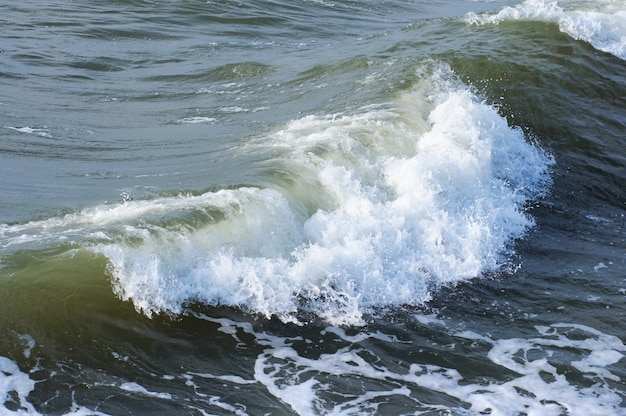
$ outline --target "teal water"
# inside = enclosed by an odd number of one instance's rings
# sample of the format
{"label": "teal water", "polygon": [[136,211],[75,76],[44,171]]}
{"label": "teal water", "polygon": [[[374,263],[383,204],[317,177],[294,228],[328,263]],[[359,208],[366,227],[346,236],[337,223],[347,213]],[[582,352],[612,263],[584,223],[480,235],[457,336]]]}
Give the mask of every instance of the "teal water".
{"label": "teal water", "polygon": [[622,1],[575,2],[561,1],[330,2],[332,1],[194,2],[127,1],[50,4],[33,1],[0,7],[0,287],[0,414],[221,414],[251,415],[376,414],[607,415],[623,413],[626,270],[624,217],[626,56],[624,46],[626,6]]}

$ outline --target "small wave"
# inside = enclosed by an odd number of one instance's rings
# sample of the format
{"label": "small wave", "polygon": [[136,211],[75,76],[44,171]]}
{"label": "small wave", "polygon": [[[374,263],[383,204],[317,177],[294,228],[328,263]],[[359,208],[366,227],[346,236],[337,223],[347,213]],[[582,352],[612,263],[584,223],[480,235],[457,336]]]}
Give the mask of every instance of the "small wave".
{"label": "small wave", "polygon": [[26,134],[40,136],[38,137],[52,138],[47,128],[47,127],[42,128],[24,127],[20,127],[4,126],[4,128],[22,133]]}
{"label": "small wave", "polygon": [[195,117],[189,117],[178,119],[172,123],[176,124],[213,124],[217,122],[217,119],[213,117],[197,116]]}
{"label": "small wave", "polygon": [[598,50],[609,53],[621,59],[626,61],[626,5],[622,2],[610,2],[604,1],[588,2],[586,7],[578,2],[535,0],[528,0],[518,5],[504,8],[495,14],[485,14],[479,15],[471,13],[466,16],[466,21],[471,24],[497,24],[504,21],[513,20],[527,20],[553,22],[557,23],[561,31],[578,40],[586,41]]}

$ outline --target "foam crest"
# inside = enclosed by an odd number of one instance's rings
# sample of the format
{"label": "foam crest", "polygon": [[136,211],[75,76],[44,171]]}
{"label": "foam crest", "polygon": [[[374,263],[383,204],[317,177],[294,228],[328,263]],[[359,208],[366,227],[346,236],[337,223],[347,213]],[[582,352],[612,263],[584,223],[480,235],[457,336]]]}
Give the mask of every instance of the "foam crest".
{"label": "foam crest", "polygon": [[557,23],[561,31],[576,39],[588,42],[596,49],[609,53],[621,59],[626,59],[626,4],[622,1],[573,2],[569,1],[528,0],[518,5],[505,8],[495,14],[488,14],[478,15],[471,13],[465,19],[471,24],[496,24],[508,20],[529,20],[553,22]]}

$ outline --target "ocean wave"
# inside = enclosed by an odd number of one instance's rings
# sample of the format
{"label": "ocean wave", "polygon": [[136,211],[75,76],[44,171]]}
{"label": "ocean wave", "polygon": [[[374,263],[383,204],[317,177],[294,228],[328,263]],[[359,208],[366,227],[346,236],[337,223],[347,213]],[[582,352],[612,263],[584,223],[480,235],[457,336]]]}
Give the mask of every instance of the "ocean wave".
{"label": "ocean wave", "polygon": [[466,16],[466,21],[471,24],[497,24],[504,21],[517,20],[527,20],[553,22],[558,24],[561,31],[578,40],[586,41],[598,50],[609,53],[621,59],[626,60],[626,3],[619,1],[576,2],[566,1],[527,0],[518,5],[501,9],[497,14],[479,14],[471,13]]}
{"label": "ocean wave", "polygon": [[[367,110],[353,115],[307,116],[249,146],[274,150],[267,188],[250,187],[212,192],[196,197],[158,200],[166,216],[177,216],[184,204],[220,214],[210,220],[186,225],[153,222],[126,225],[121,238],[112,236],[113,243],[103,242],[92,248],[108,257],[115,291],[121,298],[130,300],[144,313],[168,312],[181,313],[190,302],[234,306],[267,316],[276,315],[284,321],[297,321],[297,311],[305,309],[335,324],[358,324],[369,308],[423,303],[429,299],[432,288],[469,279],[498,270],[507,260],[511,243],[522,235],[534,222],[524,211],[524,204],[547,190],[551,158],[535,146],[528,143],[520,130],[510,127],[494,108],[482,102],[466,87],[452,81],[451,73],[436,72],[402,98],[395,110]],[[132,200],[125,209],[134,210]]]}
{"label": "ocean wave", "polygon": [[183,195],[97,206],[56,218],[0,227],[5,252],[44,242],[79,245],[106,256],[115,293],[149,316],[155,313],[184,313],[187,304],[196,303],[237,307],[266,317],[275,316],[286,322],[298,322],[298,312],[306,311],[337,325],[361,324],[364,315],[374,308],[424,304],[437,287],[464,281],[500,270],[511,261],[512,245],[534,222],[525,211],[526,204],[549,190],[551,157],[526,139],[520,129],[509,126],[493,107],[483,102],[444,65],[431,65],[413,89],[404,93],[390,108],[370,106],[354,113],[304,117],[293,121],[277,131],[243,145],[239,152],[264,152],[272,155],[259,167],[265,187],[246,186],[207,192],[200,195]]}

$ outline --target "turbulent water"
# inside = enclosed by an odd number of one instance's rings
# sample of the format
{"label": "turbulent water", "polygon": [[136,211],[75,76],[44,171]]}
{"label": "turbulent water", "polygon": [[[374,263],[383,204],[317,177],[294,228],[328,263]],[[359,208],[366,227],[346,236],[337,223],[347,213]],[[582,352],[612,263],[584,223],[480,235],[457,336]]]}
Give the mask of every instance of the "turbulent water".
{"label": "turbulent water", "polygon": [[30,0],[0,7],[0,415],[449,415],[626,415],[626,76],[626,2],[622,0],[333,1],[329,0],[45,2]]}

